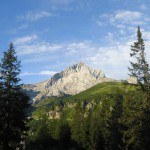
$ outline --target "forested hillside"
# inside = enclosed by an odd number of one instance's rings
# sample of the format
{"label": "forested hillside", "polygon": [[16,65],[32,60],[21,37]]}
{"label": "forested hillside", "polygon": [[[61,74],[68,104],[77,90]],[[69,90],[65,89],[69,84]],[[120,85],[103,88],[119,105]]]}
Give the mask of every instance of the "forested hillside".
{"label": "forested hillside", "polygon": [[[141,142],[146,140],[145,139],[149,137],[148,133],[148,129],[145,124],[141,123],[145,116],[144,117],[146,109],[143,113],[143,108],[146,101],[146,95],[141,92],[136,90],[135,86],[123,83],[109,82],[111,83],[102,83],[95,86],[89,89],[74,96],[59,99],[59,98],[48,99],[36,105],[32,114],[34,119],[28,124],[31,127],[29,132],[29,136],[27,140],[29,148],[36,149],[48,149],[52,148],[59,149],[68,149],[72,148],[79,149],[87,149],[91,150],[102,149],[136,149],[142,146],[142,149],[150,144]],[[145,132],[145,136],[141,135]]]}

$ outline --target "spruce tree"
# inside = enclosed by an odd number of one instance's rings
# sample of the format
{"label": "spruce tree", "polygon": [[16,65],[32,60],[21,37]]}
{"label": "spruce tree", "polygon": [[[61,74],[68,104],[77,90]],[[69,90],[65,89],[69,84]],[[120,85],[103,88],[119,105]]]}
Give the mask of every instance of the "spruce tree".
{"label": "spruce tree", "polygon": [[129,63],[131,63],[131,67],[129,68],[130,74],[130,76],[134,76],[137,80],[137,84],[138,90],[140,86],[140,90],[132,91],[133,92],[127,94],[124,101],[123,114],[121,120],[122,123],[125,128],[122,130],[123,136],[123,141],[125,145],[125,149],[147,149],[149,147],[150,137],[149,135],[150,119],[150,71],[149,66],[146,60],[145,51],[145,46],[144,41],[142,37],[142,33],[140,29],[140,27],[138,27],[137,34],[137,40],[131,47],[131,51],[130,55],[133,59],[134,61]]}
{"label": "spruce tree", "polygon": [[0,102],[0,138],[1,146],[2,144],[4,150],[15,149],[19,146],[26,130],[25,124],[27,120],[26,112],[26,108],[29,106],[28,103],[29,98],[23,91],[21,87],[19,75],[20,71],[20,60],[19,62],[13,45],[13,43],[10,43],[8,51],[4,52],[4,54],[2,59],[2,63],[0,65],[0,72],[1,76],[0,80],[2,92]]}
{"label": "spruce tree", "polygon": [[145,46],[144,41],[142,37],[142,33],[139,26],[138,25],[137,34],[137,41],[135,42],[134,43],[131,47],[131,51],[130,55],[134,60],[135,61],[131,62],[130,61],[131,67],[128,68],[130,72],[130,74],[128,75],[135,77],[137,80],[138,84],[141,88],[144,92],[145,91],[149,92],[150,90],[150,75],[149,70],[150,72],[149,66],[146,60],[145,55]]}

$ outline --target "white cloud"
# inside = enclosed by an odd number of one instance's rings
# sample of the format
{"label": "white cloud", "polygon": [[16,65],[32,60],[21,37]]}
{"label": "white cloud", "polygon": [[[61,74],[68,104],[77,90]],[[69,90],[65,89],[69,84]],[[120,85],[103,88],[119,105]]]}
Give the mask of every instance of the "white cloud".
{"label": "white cloud", "polygon": [[53,75],[57,73],[58,72],[52,71],[42,71],[38,74],[43,75]]}
{"label": "white cloud", "polygon": [[18,54],[18,55],[22,56],[22,55],[26,56],[24,55],[39,54],[55,51],[58,50],[62,48],[62,45],[53,43],[44,42],[38,39],[38,36],[35,34],[30,35],[21,37],[19,37],[13,40],[14,44],[15,44],[16,50]]}
{"label": "white cloud", "polygon": [[98,20],[96,21],[99,22],[105,22],[102,24],[108,24],[113,25],[120,29],[121,28],[123,28],[132,26],[136,27],[135,26],[148,24],[150,21],[149,17],[147,17],[147,15],[142,13],[142,12],[137,11],[123,10],[117,10],[119,11],[115,11],[110,14],[104,14],[100,15]]}
{"label": "white cloud", "polygon": [[66,48],[69,53],[73,53],[78,52],[81,50],[86,50],[89,46],[90,43],[86,42],[88,41],[85,41],[81,42],[76,42],[70,43],[66,45]]}
{"label": "white cloud", "polygon": [[18,54],[18,55],[23,56],[34,54],[35,55],[37,54],[39,56],[44,55],[44,56],[48,54],[48,53],[57,52],[55,51],[65,54],[73,54],[80,51],[89,49],[90,47],[90,41],[75,42],[67,43],[51,43],[39,40],[37,35],[34,34],[32,35],[16,38],[14,41],[15,47],[16,45],[16,50]]}
{"label": "white cloud", "polygon": [[129,65],[129,58],[130,46],[126,43],[119,43],[121,44],[116,44],[116,46],[108,47],[110,46],[103,47],[99,47],[98,52],[92,55],[94,56],[90,56],[86,58],[86,61],[89,62],[95,66],[100,68],[106,72],[106,75],[113,78],[126,78],[127,76],[127,68]]}
{"label": "white cloud", "polygon": [[142,17],[142,13],[136,11],[122,10],[120,11],[115,12],[115,15],[114,13],[113,18],[109,18],[113,21],[120,20],[124,22],[125,23],[130,22],[131,24],[131,22],[141,18]]}
{"label": "white cloud", "polygon": [[18,38],[17,38],[13,41],[15,45],[16,44],[17,45],[29,43],[37,39],[38,38],[37,35],[33,34],[31,35],[22,37]]}
{"label": "white cloud", "polygon": [[125,25],[119,24],[117,24],[116,27],[120,29],[124,29],[125,27]]}
{"label": "white cloud", "polygon": [[45,17],[49,17],[53,16],[51,12],[44,11],[34,12],[31,11],[29,12],[25,15],[20,16],[17,18],[22,19],[29,21],[35,21]]}
{"label": "white cloud", "polygon": [[45,42],[38,42],[34,44],[25,44],[16,46],[16,49],[18,53],[18,55],[27,55],[36,54],[34,55],[38,54],[50,52],[59,50],[63,47],[60,45],[56,44],[52,44]]}
{"label": "white cloud", "polygon": [[46,75],[50,76],[55,74],[58,73],[54,71],[50,71],[46,70],[47,71],[34,72],[24,72],[19,75],[24,76],[28,76],[41,75],[45,75],[48,76]]}
{"label": "white cloud", "polygon": [[150,32],[148,31],[143,30],[142,32],[143,36],[143,37],[146,41],[149,40],[150,42]]}

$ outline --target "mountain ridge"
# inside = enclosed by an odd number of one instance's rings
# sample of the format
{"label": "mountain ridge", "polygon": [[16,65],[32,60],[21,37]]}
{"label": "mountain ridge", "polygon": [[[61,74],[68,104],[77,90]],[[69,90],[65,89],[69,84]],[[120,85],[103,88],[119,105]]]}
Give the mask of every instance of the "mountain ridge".
{"label": "mountain ridge", "polygon": [[42,82],[41,82],[34,84],[27,84],[23,86],[23,88],[31,98],[34,102],[39,101],[47,97],[55,96],[70,95],[74,95],[79,93],[99,83],[105,82],[116,81],[118,81],[110,78],[107,78],[102,70],[94,69],[88,66],[83,62],[78,62],[78,63],[73,65],[58,73],[57,73],[50,78]]}

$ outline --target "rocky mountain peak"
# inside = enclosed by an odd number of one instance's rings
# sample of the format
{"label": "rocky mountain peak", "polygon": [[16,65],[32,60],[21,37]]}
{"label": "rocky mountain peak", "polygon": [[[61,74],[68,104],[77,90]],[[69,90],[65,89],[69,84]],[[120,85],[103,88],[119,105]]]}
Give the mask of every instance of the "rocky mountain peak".
{"label": "rocky mountain peak", "polygon": [[65,73],[69,72],[68,73],[78,72],[79,71],[83,71],[89,68],[84,62],[79,62],[65,69],[63,72]]}
{"label": "rocky mountain peak", "polygon": [[88,66],[83,62],[79,62],[79,63],[73,65],[62,71],[58,73],[57,73],[49,79],[43,82],[41,82],[36,84],[25,86],[25,88],[28,92],[31,97],[34,101],[39,100],[44,97],[57,96],[59,96],[63,94],[72,95],[76,94],[89,88],[99,83],[104,82],[114,81],[113,79],[107,78],[106,78],[104,73],[100,70],[96,69],[94,69]]}
{"label": "rocky mountain peak", "polygon": [[68,68],[76,69],[80,69],[85,66],[86,66],[84,62],[77,62],[79,63],[72,65],[74,66],[72,66]]}
{"label": "rocky mountain peak", "polygon": [[68,78],[66,77],[72,76],[72,78],[76,76],[76,78],[82,78],[82,76],[80,75],[85,74],[90,74],[92,76],[97,77],[95,78],[101,77],[105,77],[105,75],[102,71],[94,69],[88,66],[83,62],[79,62],[79,63],[73,65],[69,67],[63,71],[60,72],[55,74],[54,76],[47,80],[47,84],[45,85],[46,87],[54,85],[57,81],[64,78],[64,77]]}

